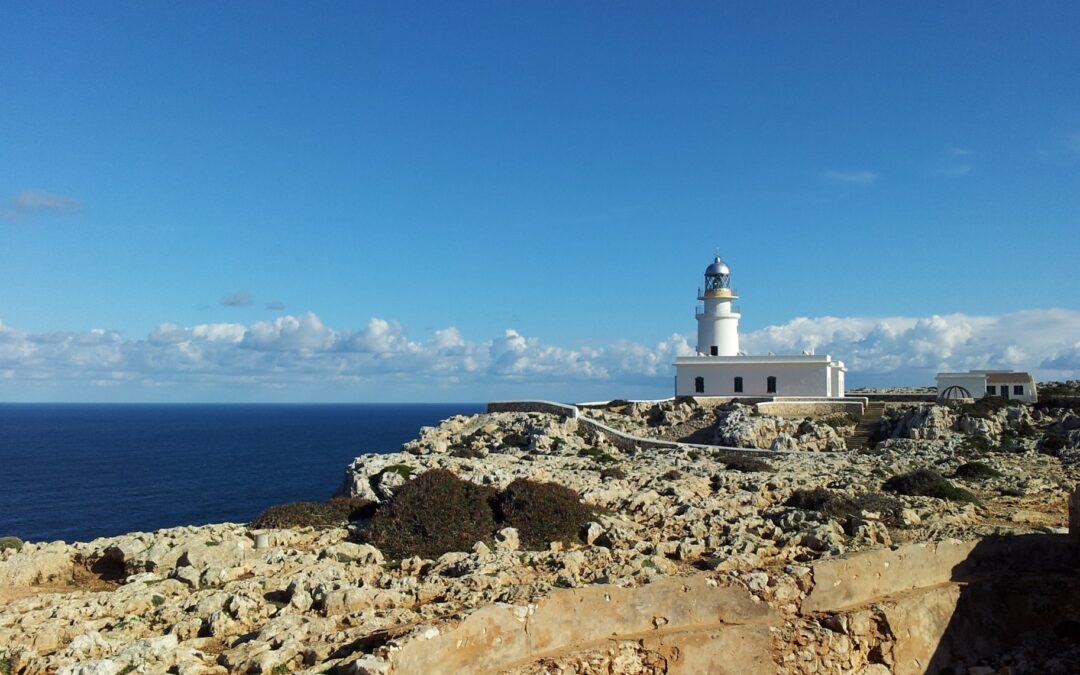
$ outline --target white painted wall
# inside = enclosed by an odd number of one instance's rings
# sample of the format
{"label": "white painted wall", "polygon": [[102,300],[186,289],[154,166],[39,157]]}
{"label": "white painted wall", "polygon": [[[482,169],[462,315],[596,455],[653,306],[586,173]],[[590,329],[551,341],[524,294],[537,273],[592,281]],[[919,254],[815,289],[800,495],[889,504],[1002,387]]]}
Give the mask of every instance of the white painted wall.
{"label": "white painted wall", "polygon": [[938,373],[936,379],[938,397],[942,394],[944,390],[951,386],[961,386],[968,390],[973,398],[982,398],[986,393],[986,378],[985,374],[970,373]]}
{"label": "white painted wall", "polygon": [[[753,356],[726,360],[714,360],[707,357],[688,357],[676,361],[676,396],[740,396],[757,397],[780,396],[800,396],[821,397],[836,396],[837,389],[829,386],[834,381],[834,369],[827,360],[820,360],[799,362],[767,361],[756,360]],[[777,391],[773,393],[767,391],[767,378],[771,375],[777,377]],[[734,379],[737,375],[743,377],[743,393],[734,392]],[[705,392],[695,392],[695,377],[704,377]]]}
{"label": "white painted wall", "polygon": [[698,342],[696,348],[699,354],[710,355],[712,346],[717,346],[717,356],[736,356],[739,351],[738,323],[741,315],[733,310],[732,297],[722,298],[704,296],[703,301],[703,312],[697,316],[698,328]]}

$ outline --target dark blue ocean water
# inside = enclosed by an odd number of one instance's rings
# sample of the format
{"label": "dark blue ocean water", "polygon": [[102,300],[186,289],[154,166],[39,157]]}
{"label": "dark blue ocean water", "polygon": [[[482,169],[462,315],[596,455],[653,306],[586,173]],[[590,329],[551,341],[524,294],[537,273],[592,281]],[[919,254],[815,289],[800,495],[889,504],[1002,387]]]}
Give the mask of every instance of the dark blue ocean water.
{"label": "dark blue ocean water", "polygon": [[0,404],[0,536],[13,535],[29,541],[57,540],[79,541],[132,531],[148,531],[176,525],[250,521],[269,505],[289,501],[327,499],[339,484],[349,462],[361,453],[394,451],[421,428],[455,414],[479,412],[481,405],[455,404],[232,405]]}

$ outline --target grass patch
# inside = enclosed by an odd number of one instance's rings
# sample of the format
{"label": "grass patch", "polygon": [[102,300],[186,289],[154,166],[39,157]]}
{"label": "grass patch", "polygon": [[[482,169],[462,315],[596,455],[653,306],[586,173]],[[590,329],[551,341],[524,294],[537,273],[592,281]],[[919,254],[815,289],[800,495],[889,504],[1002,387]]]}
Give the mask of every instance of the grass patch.
{"label": "grass patch", "polygon": [[8,549],[13,549],[17,551],[21,550],[24,542],[17,537],[11,536],[0,537],[0,551]]}
{"label": "grass patch", "polygon": [[690,449],[692,450],[687,451],[686,455],[689,460],[694,461],[698,460],[701,456],[701,451],[694,449]]}
{"label": "grass patch", "polygon": [[930,469],[922,468],[907,473],[894,476],[885,481],[883,486],[885,490],[896,493],[911,496],[925,496],[957,502],[978,503],[978,498],[972,493],[967,490],[955,486],[938,473]]}
{"label": "grass patch", "polygon": [[967,480],[983,480],[1002,476],[1003,474],[985,463],[977,462],[968,462],[961,465],[954,471],[954,477]]}
{"label": "grass patch", "polygon": [[354,498],[335,498],[325,502],[295,502],[271,506],[263,512],[251,523],[251,527],[257,529],[274,529],[312,527],[316,529],[327,529],[341,526],[349,522],[369,517],[374,514],[375,504],[369,500]]}
{"label": "grass patch", "polygon": [[271,671],[272,675],[287,675],[290,671],[289,666],[285,663],[280,663],[275,665]]}

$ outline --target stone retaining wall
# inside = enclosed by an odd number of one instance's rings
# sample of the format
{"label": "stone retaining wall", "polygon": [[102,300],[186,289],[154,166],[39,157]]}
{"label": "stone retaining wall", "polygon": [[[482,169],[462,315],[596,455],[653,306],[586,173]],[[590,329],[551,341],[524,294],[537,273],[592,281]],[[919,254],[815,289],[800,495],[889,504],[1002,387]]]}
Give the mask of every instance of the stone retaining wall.
{"label": "stone retaining wall", "polygon": [[780,417],[807,417],[814,418],[837,413],[851,413],[857,416],[861,416],[864,406],[862,402],[858,400],[850,401],[820,402],[794,401],[777,401],[757,403],[755,407],[762,414]]}
{"label": "stone retaining wall", "polygon": [[739,448],[727,446],[694,444],[636,436],[615,429],[599,421],[580,414],[577,406],[546,401],[498,401],[487,403],[486,412],[491,413],[501,412],[538,413],[554,414],[565,419],[576,419],[579,425],[591,429],[596,433],[604,437],[614,446],[623,451],[630,452],[640,449],[658,449],[693,448],[713,451],[720,450],[773,454],[782,453],[798,453],[802,451],[785,451],[756,448]]}
{"label": "stone retaining wall", "polygon": [[[395,673],[495,673],[542,658],[590,648],[620,639],[646,639],[672,647],[668,673],[773,673],[776,667],[761,655],[770,652],[770,626],[778,625],[781,617],[771,606],[755,601],[748,591],[734,587],[720,588],[703,576],[683,578],[666,578],[637,589],[606,585],[555,591],[535,605],[517,606],[501,604],[479,609],[449,631],[431,639],[415,639],[404,644],[392,661]],[[701,641],[700,633],[707,633],[712,639]],[[687,643],[695,647],[686,652]]]}
{"label": "stone retaining wall", "polygon": [[741,587],[719,587],[706,575],[662,579],[636,589],[605,585],[556,591],[532,606],[494,605],[477,610],[455,626],[432,638],[419,636],[406,640],[392,658],[392,673],[447,672],[493,673],[551,658],[632,641],[663,656],[669,673],[773,673],[792,656],[793,646],[781,637],[784,625],[804,625],[842,639],[880,643],[876,652],[881,671],[901,674],[934,672],[1006,651],[1018,638],[1080,619],[1080,547],[1070,535],[1031,535],[919,544],[861,552],[845,558],[824,560],[811,565],[812,586],[793,616],[785,616]]}

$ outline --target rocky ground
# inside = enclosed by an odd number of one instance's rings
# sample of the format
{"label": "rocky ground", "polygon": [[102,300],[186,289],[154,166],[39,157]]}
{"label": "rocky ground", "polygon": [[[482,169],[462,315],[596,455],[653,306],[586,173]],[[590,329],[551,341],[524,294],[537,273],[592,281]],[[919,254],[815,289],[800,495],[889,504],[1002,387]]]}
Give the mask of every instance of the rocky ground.
{"label": "rocky ground", "polygon": [[[248,527],[228,524],[131,534],[84,543],[32,543],[0,551],[0,673],[187,673],[387,672],[397,646],[410,639],[435,637],[475,608],[496,603],[524,605],[556,589],[605,583],[636,587],[662,577],[705,573],[718,584],[743,586],[791,617],[807,591],[808,562],[869,547],[1001,533],[1062,532],[1067,522],[1066,499],[1080,477],[1080,417],[1069,411],[1016,406],[990,407],[889,404],[871,451],[734,453],[686,447],[623,452],[573,420],[537,413],[500,413],[450,418],[389,455],[363,455],[348,468],[341,492],[386,504],[397,486],[431,468],[445,468],[470,481],[502,488],[518,476],[570,486],[600,510],[593,522],[583,523],[579,541],[538,551],[522,551],[515,530],[505,529],[494,539],[433,559],[388,560],[379,550],[360,542],[363,521],[332,530],[272,530],[269,549],[256,549]],[[614,427],[649,437],[710,439],[730,446],[841,451],[854,419],[786,420],[759,415],[747,406],[702,407],[690,402],[612,406],[587,412]],[[851,636],[842,656],[794,656],[816,647],[792,617],[790,658],[776,663],[780,672],[863,672],[870,662],[869,648]],[[648,654],[627,646],[528,667],[522,672],[656,672]],[[882,482],[895,475],[927,466],[977,496],[977,503],[883,493]],[[824,488],[842,504],[860,503],[864,508],[801,508],[787,504],[796,491]],[[968,477],[957,469],[974,461],[990,469]]]}

